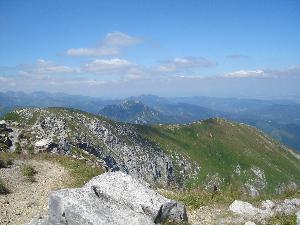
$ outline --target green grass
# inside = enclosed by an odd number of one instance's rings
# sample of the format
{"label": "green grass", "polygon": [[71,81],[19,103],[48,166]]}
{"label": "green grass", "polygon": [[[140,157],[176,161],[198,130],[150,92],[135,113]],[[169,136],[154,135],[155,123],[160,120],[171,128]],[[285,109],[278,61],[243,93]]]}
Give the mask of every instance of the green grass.
{"label": "green grass", "polygon": [[240,199],[241,197],[241,193],[234,188],[236,187],[231,186],[224,190],[223,190],[215,192],[211,192],[199,187],[193,189],[181,191],[181,192],[177,191],[161,193],[168,198],[181,202],[190,209],[194,210],[200,208],[201,206],[212,205],[224,204],[228,204],[232,203],[235,199]]}
{"label": "green grass", "polygon": [[21,146],[19,142],[16,142],[15,145],[16,145],[15,152],[17,154],[21,154],[22,152]]}
{"label": "green grass", "polygon": [[270,219],[268,222],[269,225],[278,225],[276,224],[285,225],[297,225],[296,222],[297,219],[295,214],[293,215],[278,215]]}
{"label": "green grass", "polygon": [[13,111],[14,112],[10,112],[6,114],[2,117],[4,120],[9,120],[17,122],[20,122],[22,120],[19,114]]}
{"label": "green grass", "polygon": [[[274,193],[275,188],[282,183],[286,183],[291,180],[300,185],[300,162],[288,152],[284,150],[280,144],[267,137],[256,129],[236,123],[226,121],[222,119],[209,119],[200,123],[196,123],[177,127],[168,125],[147,127],[143,126],[137,126],[137,130],[147,139],[161,147],[166,153],[171,154],[175,152],[188,155],[190,159],[199,163],[201,167],[200,172],[197,177],[197,179],[193,179],[186,182],[186,187],[191,188],[203,187],[207,182],[207,174],[216,174],[225,179],[221,188],[226,189],[231,185],[240,186],[253,176],[250,170],[251,166],[256,166],[263,170],[266,177],[267,185],[263,192],[268,193]],[[239,164],[243,172],[240,176],[234,174],[234,169]]]}
{"label": "green grass", "polygon": [[1,178],[0,181],[0,195],[8,194],[9,192],[9,191],[5,184],[4,183],[4,182]]}
{"label": "green grass", "polygon": [[35,182],[35,177],[34,177],[37,172],[31,165],[25,164],[23,166],[22,164],[21,171],[21,172],[24,177],[26,177],[27,180],[31,182]]}
{"label": "green grass", "polygon": [[72,158],[69,156],[59,155],[55,154],[51,154],[43,153],[45,154],[40,154],[36,156],[37,159],[37,157],[41,159],[47,160],[58,163],[69,171],[71,176],[72,180],[68,185],[68,187],[81,187],[92,178],[103,173],[105,171],[101,168],[92,166],[87,164],[84,160],[80,160]]}

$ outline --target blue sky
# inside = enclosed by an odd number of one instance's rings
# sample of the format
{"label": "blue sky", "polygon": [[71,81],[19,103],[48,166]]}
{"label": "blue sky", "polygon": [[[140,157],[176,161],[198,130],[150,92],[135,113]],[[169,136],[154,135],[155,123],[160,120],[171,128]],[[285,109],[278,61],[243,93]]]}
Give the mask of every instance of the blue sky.
{"label": "blue sky", "polygon": [[300,2],[296,0],[250,1],[136,1],[91,1],[61,1],[57,0],[41,1],[0,0],[0,91],[13,90],[30,92],[39,90],[108,97],[121,97],[146,93],[171,96],[203,95],[229,97],[278,98],[300,98]]}

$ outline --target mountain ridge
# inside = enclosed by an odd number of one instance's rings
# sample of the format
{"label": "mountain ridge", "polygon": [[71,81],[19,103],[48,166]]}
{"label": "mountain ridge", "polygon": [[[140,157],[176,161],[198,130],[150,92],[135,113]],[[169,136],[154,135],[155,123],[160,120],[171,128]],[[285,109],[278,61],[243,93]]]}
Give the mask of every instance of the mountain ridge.
{"label": "mountain ridge", "polygon": [[99,164],[103,166],[110,171],[120,170],[149,182],[153,185],[165,187],[184,187],[188,188],[200,186],[211,191],[215,187],[222,189],[232,185],[246,195],[256,196],[261,194],[284,193],[287,187],[299,187],[300,168],[299,159],[292,155],[289,149],[252,127],[222,119],[210,119],[183,125],[162,125],[150,126],[129,124],[115,121],[99,116],[77,110],[62,108],[49,108],[47,109],[23,109],[7,114],[4,118],[16,136],[11,140],[19,143],[21,148],[25,151],[32,149],[37,152],[41,150],[37,143],[42,140],[51,140],[42,146],[42,150],[83,157],[83,152],[96,156]]}

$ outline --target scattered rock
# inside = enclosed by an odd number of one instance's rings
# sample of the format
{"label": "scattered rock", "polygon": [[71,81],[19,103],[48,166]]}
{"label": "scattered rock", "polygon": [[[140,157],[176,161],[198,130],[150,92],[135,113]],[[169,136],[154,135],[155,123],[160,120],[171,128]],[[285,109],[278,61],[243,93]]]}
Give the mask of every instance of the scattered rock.
{"label": "scattered rock", "polygon": [[286,199],[283,201],[279,201],[276,203],[270,200],[263,201],[261,204],[261,208],[257,208],[255,207],[251,204],[247,202],[236,200],[230,205],[229,209],[232,213],[233,212],[243,219],[248,220],[254,221],[260,224],[267,224],[268,219],[276,215],[292,215],[299,211],[300,207],[300,199],[294,199]]}
{"label": "scattered rock", "polygon": [[244,224],[245,225],[256,225],[254,222],[250,221],[249,221]]}
{"label": "scattered rock", "polygon": [[300,224],[300,210],[296,213],[297,221],[297,225]]}
{"label": "scattered rock", "polygon": [[270,211],[274,209],[275,207],[275,203],[273,201],[269,200],[266,200],[262,202],[261,205],[261,209],[264,210],[270,210]]}

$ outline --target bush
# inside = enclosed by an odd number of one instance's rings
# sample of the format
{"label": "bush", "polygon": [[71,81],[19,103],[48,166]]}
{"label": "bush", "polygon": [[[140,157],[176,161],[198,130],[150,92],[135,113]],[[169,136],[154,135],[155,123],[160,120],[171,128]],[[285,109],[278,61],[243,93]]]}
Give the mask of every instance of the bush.
{"label": "bush", "polygon": [[21,169],[22,175],[26,177],[28,181],[33,182],[35,181],[34,175],[38,172],[30,165],[26,165],[26,164],[22,166]]}
{"label": "bush", "polygon": [[15,146],[16,144],[15,153],[19,154],[23,153],[22,152],[21,146],[19,142],[17,142],[16,141]]}
{"label": "bush", "polygon": [[0,179],[0,195],[4,194],[8,194],[9,192],[9,191],[6,187],[3,181]]}
{"label": "bush", "polygon": [[26,148],[28,149],[28,153],[32,155],[33,153],[34,155],[34,149],[33,145],[30,145]]}
{"label": "bush", "polygon": [[6,168],[11,165],[13,164],[13,160],[12,155],[8,153],[3,152],[1,153],[0,154],[0,168]]}

